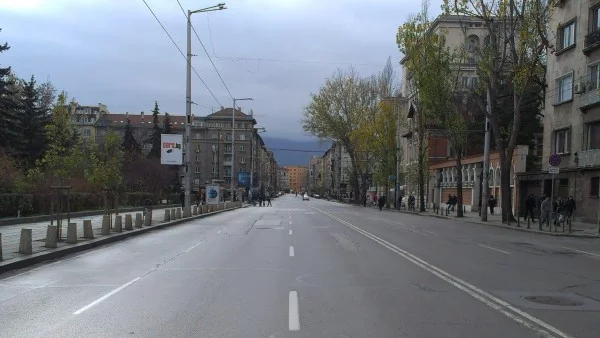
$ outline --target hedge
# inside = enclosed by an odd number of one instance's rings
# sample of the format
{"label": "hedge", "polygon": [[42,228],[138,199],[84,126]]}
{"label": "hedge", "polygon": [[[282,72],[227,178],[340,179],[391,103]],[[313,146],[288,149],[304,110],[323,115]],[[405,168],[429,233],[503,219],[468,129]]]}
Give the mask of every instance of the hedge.
{"label": "hedge", "polygon": [[[27,216],[45,214],[50,214],[51,204],[51,194],[0,194],[0,217],[16,217],[20,209],[20,216]],[[101,193],[74,193],[70,193],[70,211],[74,212],[88,210],[100,210],[104,208],[104,195]],[[145,205],[146,200],[151,200],[153,205],[161,204],[162,200],[160,196],[154,194],[141,192],[134,192],[130,193],[121,193],[119,196],[119,205],[126,206],[136,207]],[[176,200],[167,197],[169,202],[178,203],[179,196]]]}

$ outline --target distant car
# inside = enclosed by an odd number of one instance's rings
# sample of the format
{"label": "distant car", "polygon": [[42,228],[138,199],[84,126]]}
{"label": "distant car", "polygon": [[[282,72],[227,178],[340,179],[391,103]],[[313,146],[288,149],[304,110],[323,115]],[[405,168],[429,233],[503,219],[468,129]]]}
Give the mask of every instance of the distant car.
{"label": "distant car", "polygon": [[302,199],[304,200],[302,201],[307,200],[308,202],[309,198],[308,193],[307,195],[306,193],[304,194]]}

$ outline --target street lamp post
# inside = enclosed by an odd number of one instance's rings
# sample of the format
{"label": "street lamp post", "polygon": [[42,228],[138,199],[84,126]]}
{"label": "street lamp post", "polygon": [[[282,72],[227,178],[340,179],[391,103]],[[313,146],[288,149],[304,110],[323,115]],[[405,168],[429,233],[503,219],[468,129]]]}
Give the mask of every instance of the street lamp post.
{"label": "street lamp post", "polygon": [[224,2],[217,5],[193,11],[188,10],[187,15],[187,52],[186,59],[187,63],[186,72],[186,109],[185,132],[185,152],[186,150],[185,163],[184,190],[185,192],[183,213],[185,218],[191,216],[191,172],[190,168],[191,164],[191,118],[191,106],[192,102],[191,97],[191,55],[191,15],[197,13],[215,11],[226,9]]}
{"label": "street lamp post", "polygon": [[235,125],[235,117],[236,101],[253,101],[253,98],[241,98],[239,99],[233,98],[232,119],[232,130],[231,137],[232,135],[231,143],[232,147],[231,154],[232,158],[231,171],[231,201],[234,202],[235,180]]}

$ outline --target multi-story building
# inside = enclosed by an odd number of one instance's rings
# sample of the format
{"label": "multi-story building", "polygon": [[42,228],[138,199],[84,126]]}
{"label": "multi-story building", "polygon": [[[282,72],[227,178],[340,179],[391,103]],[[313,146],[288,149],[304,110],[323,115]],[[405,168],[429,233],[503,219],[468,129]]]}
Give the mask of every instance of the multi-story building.
{"label": "multi-story building", "polygon": [[[553,183],[555,197],[567,197],[571,195],[575,198],[577,207],[576,216],[588,221],[597,220],[598,215],[600,191],[600,0],[563,0],[558,2],[552,13],[549,26],[551,36],[556,36],[553,54],[548,53],[546,77],[548,82],[543,121],[544,125],[542,173],[537,178],[543,194],[551,195]],[[547,174],[549,166],[548,159],[552,153],[560,156],[560,172],[553,177]]]}
{"label": "multi-story building", "polygon": [[299,192],[305,190],[307,186],[307,176],[308,168],[303,166],[295,165],[297,166],[286,166],[284,167],[287,172],[289,186],[291,191]]}
{"label": "multi-story building", "polygon": [[[252,115],[248,115],[237,109],[235,111],[235,125],[232,129],[232,108],[223,108],[206,116],[193,116],[192,121],[191,146],[189,153],[193,180],[192,191],[199,191],[202,186],[211,183],[217,183],[222,185],[227,199],[232,180],[239,193],[249,192],[251,182],[254,189],[276,189],[276,163],[272,152],[268,151],[263,141],[255,127],[256,121]],[[103,137],[108,130],[114,130],[124,136],[125,128],[129,120],[136,140],[141,144],[144,153],[150,152],[151,147],[150,138],[153,126],[153,116],[141,114],[103,114],[95,124],[97,142]],[[185,134],[185,116],[169,115],[172,133],[179,134]],[[163,127],[165,116],[160,114],[158,124]],[[188,156],[188,152],[184,144],[184,159]],[[235,142],[231,143],[235,135]]]}
{"label": "multi-story building", "polygon": [[319,160],[321,156],[314,155],[310,157],[309,162],[307,174],[307,184],[308,188],[311,192],[315,191],[316,183],[317,167]]}
{"label": "multi-story building", "polygon": [[76,103],[69,104],[70,114],[78,132],[85,141],[90,141],[94,142],[96,138],[96,130],[95,125],[101,117],[109,113],[107,106],[101,103],[96,106],[83,106]]}
{"label": "multi-story building", "polygon": [[288,181],[287,171],[285,167],[281,166],[277,166],[277,177],[279,190],[285,191],[289,191],[290,189]]}
{"label": "multi-story building", "polygon": [[[418,176],[419,170],[426,170],[429,166],[455,157],[446,137],[437,131],[435,123],[421,118],[419,113],[416,92],[413,79],[413,75],[405,66],[408,60],[406,57],[401,61],[403,78],[402,97],[407,99],[397,99],[399,114],[406,114],[406,120],[399,122],[399,129],[401,138],[399,147],[403,150],[399,172],[404,174],[400,189],[403,195],[413,194],[419,203],[419,195]],[[441,15],[432,22],[428,32],[432,34],[444,34],[446,46],[451,49],[463,48],[467,55],[464,63],[460,65],[460,82],[466,89],[477,84],[476,70],[476,54],[487,34],[486,29],[481,21],[475,18],[455,15]],[[430,185],[430,178],[426,176],[425,199],[426,203],[440,203],[440,196],[435,196],[434,187]],[[424,168],[419,168],[419,156],[423,156]],[[420,142],[425,150],[426,154],[419,154]],[[438,179],[434,184],[440,184]],[[483,164],[478,162],[477,167]],[[477,149],[483,149],[482,145]]]}

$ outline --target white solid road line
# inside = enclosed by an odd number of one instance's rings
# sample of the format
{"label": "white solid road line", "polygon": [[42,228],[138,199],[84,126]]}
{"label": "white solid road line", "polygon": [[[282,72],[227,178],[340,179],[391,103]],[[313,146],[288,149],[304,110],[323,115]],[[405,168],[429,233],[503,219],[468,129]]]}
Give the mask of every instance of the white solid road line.
{"label": "white solid road line", "polygon": [[293,246],[289,246],[289,255],[290,257],[294,257],[295,255],[294,248]]}
{"label": "white solid road line", "polygon": [[220,234],[222,232],[222,228],[221,230],[219,230],[218,229],[217,234]]}
{"label": "white solid road line", "polygon": [[563,248],[574,251],[586,254],[597,257],[600,257],[600,254],[590,252],[576,249],[568,247],[563,247]]}
{"label": "white solid road line", "polygon": [[506,254],[511,254],[510,252],[504,251],[496,248],[490,247],[492,246],[487,246],[482,244],[478,244],[478,246],[492,250]]}
{"label": "white solid road line", "polygon": [[138,281],[141,277],[138,277],[121,286],[115,289],[101,297],[97,299],[85,306],[81,308],[73,313],[75,315],[81,314],[83,312],[96,305],[129,286]]}
{"label": "white solid road line", "polygon": [[289,233],[289,235],[292,235],[292,230],[290,228]]}
{"label": "white solid road line", "polygon": [[371,239],[386,248],[396,253],[407,260],[436,276],[468,294],[491,308],[496,310],[518,323],[530,329],[542,337],[551,338],[572,338],[572,337],[553,326],[513,306],[501,299],[455,276],[402,249],[348,222],[322,210],[314,208],[322,213]]}
{"label": "white solid road line", "polygon": [[290,291],[289,294],[289,330],[292,331],[298,331],[300,327],[299,319],[298,296],[297,291]]}

